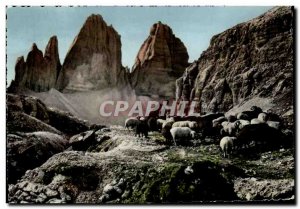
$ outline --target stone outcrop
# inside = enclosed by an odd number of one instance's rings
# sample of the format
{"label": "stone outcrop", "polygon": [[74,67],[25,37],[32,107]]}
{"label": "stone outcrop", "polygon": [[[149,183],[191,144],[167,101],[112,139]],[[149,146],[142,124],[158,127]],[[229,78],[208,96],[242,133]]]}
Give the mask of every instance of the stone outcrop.
{"label": "stone outcrop", "polygon": [[120,36],[112,26],[108,26],[100,15],[95,15],[93,14],[87,18],[79,33],[75,38],[65,58],[57,83],[57,89],[63,92],[95,90],[114,87],[125,87],[128,83],[128,73],[123,68],[121,64],[121,45]]}
{"label": "stone outcrop", "polygon": [[[88,122],[78,118],[67,112],[48,107],[40,100],[34,97],[10,94],[7,94],[7,98],[6,102],[7,106],[7,129],[8,133],[23,132],[29,132],[44,131],[59,134],[72,135],[80,133],[86,131],[90,129],[90,124]],[[100,129],[100,125],[94,124],[91,128],[95,130],[94,126],[95,127]]]}
{"label": "stone outcrop", "polygon": [[239,24],[219,34],[212,37],[209,48],[201,54],[200,58],[187,68],[182,77],[177,80],[176,85],[176,96],[178,100],[191,100],[198,101],[198,107],[201,112],[205,112],[226,111],[239,104],[257,97],[266,98],[270,98],[277,107],[277,112],[286,111],[286,107],[292,106],[293,102],[293,43],[293,20],[294,16],[292,7],[275,7],[264,14],[247,22]]}
{"label": "stone outcrop", "polygon": [[245,179],[237,179],[235,182],[234,187],[237,194],[241,199],[247,200],[249,201],[267,199],[280,199],[278,198],[287,199],[294,198],[293,194],[295,193],[294,179],[279,179],[259,180],[255,178],[247,178]]}
{"label": "stone outcrop", "polygon": [[58,74],[61,67],[58,50],[58,44],[57,37],[53,35],[50,39],[46,47],[44,55],[43,55],[42,51],[38,49],[37,45],[34,43],[29,53],[28,53],[26,61],[25,61],[23,56],[18,58],[16,62],[15,69],[15,79],[12,83],[9,89],[12,93],[18,89],[28,89],[39,92],[47,91],[55,86]]}
{"label": "stone outcrop", "polygon": [[175,86],[174,85],[175,80],[180,76],[188,65],[188,54],[186,48],[179,38],[174,35],[172,29],[167,25],[158,22],[151,27],[149,36],[142,45],[137,55],[134,66],[132,67],[131,80],[132,85],[137,95],[156,95],[168,97],[174,97]]}
{"label": "stone outcrop", "polygon": [[7,134],[7,153],[8,171],[7,175],[8,179],[8,183],[16,183],[16,180],[20,178],[27,170],[32,169],[40,165],[46,161],[53,155],[57,153],[61,152],[67,148],[68,141],[64,137],[60,135],[48,132],[32,132],[34,133],[29,133]]}

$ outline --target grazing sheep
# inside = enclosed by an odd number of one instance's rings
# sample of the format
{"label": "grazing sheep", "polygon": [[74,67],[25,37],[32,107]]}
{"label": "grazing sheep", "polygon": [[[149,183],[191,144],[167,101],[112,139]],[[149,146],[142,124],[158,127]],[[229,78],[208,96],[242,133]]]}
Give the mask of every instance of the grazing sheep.
{"label": "grazing sheep", "polygon": [[222,113],[209,113],[211,114],[202,115],[204,116],[197,117],[197,129],[201,131],[203,137],[215,135],[216,133],[215,128],[213,128],[212,120],[213,122],[213,120],[225,115]]}
{"label": "grazing sheep", "polygon": [[139,120],[138,119],[134,117],[129,117],[131,118],[126,119],[125,124],[125,128],[129,129],[130,128],[135,129],[133,128],[137,128],[136,127],[139,122]]}
{"label": "grazing sheep", "polygon": [[162,124],[162,128],[163,128],[168,125],[171,125],[172,126],[175,121],[173,117],[169,118],[167,118],[165,122]]}
{"label": "grazing sheep", "polygon": [[212,120],[212,126],[215,128],[220,126],[222,122],[227,121],[227,118],[224,116],[222,116],[216,119]]}
{"label": "grazing sheep", "polygon": [[[259,113],[263,112],[262,111],[262,109],[256,106],[252,106],[250,111],[243,111],[242,113],[248,116],[248,120],[251,120],[258,117]],[[239,118],[237,119],[243,119],[241,118],[237,117]]]}
{"label": "grazing sheep", "polygon": [[221,135],[225,134],[223,133],[227,134],[226,133],[230,136],[232,136],[236,134],[239,128],[240,122],[238,121],[234,121],[236,122],[224,122],[222,123],[223,129],[221,131]]}
{"label": "grazing sheep", "polygon": [[220,141],[220,147],[223,153],[224,158],[225,158],[231,154],[233,149],[234,143],[234,142],[237,138],[236,137],[232,137],[226,136],[227,137],[223,137]]}
{"label": "grazing sheep", "polygon": [[144,134],[145,139],[146,137],[147,139],[148,135],[149,128],[146,120],[139,120],[137,125],[136,126],[135,130],[136,132],[136,136],[141,137],[143,137]]}
{"label": "grazing sheep", "polygon": [[237,140],[236,142],[239,147],[250,145],[251,141],[255,143],[255,145],[261,144],[264,145],[268,145],[267,148],[277,147],[282,143],[283,135],[280,131],[274,128],[270,127],[265,123],[260,123],[262,124],[251,124],[244,127],[240,130],[237,136]]}
{"label": "grazing sheep", "polygon": [[[176,145],[176,141],[183,142],[189,139],[191,139],[195,138],[195,131],[192,130],[188,127],[175,127],[171,129],[170,132],[175,145]],[[184,141],[181,141],[182,140]]]}
{"label": "grazing sheep", "polygon": [[212,113],[208,114],[198,117],[197,121],[198,123],[198,127],[199,129],[204,131],[205,133],[207,129],[208,130],[212,128],[212,122],[213,120],[218,118],[222,116],[224,116],[224,114],[222,113]]}
{"label": "grazing sheep", "polygon": [[172,136],[170,132],[171,128],[172,128],[172,124],[166,124],[161,130],[161,134],[163,135],[166,140],[167,144],[171,144],[172,138]]}
{"label": "grazing sheep", "polygon": [[152,117],[149,117],[147,121],[148,126],[150,131],[157,131],[158,129],[157,125],[157,121],[156,118]]}

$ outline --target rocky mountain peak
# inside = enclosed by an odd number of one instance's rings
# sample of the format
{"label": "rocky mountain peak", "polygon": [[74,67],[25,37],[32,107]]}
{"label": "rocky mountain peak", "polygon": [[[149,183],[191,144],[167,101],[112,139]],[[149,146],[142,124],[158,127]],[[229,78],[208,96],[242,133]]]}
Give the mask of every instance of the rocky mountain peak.
{"label": "rocky mountain peak", "polygon": [[36,44],[37,43],[33,43],[30,51],[34,51],[38,50],[38,48]]}
{"label": "rocky mountain peak", "polygon": [[165,97],[170,97],[174,96],[174,85],[175,81],[182,73],[188,65],[188,54],[186,48],[179,38],[174,35],[172,29],[167,25],[159,22],[152,25],[149,32],[149,35],[142,45],[136,57],[135,63],[132,69],[131,83],[133,87],[138,95],[157,95]]}
{"label": "rocky mountain peak", "polygon": [[58,46],[58,41],[56,36],[52,36],[49,41],[46,47],[44,57],[46,57],[52,59],[59,59]]}
{"label": "rocky mountain peak", "polygon": [[128,82],[128,76],[121,66],[121,46],[120,35],[116,32],[112,26],[108,26],[101,16],[93,14],[87,18],[80,31],[74,40],[67,54],[63,64],[62,69],[57,82],[57,88],[62,91],[76,91],[97,90],[112,87],[124,87]]}
{"label": "rocky mountain peak", "polygon": [[45,51],[44,57],[42,51],[38,47],[36,43],[33,44],[28,54],[25,62],[23,56],[19,57],[16,62],[15,69],[15,80],[11,84],[8,90],[14,92],[16,91],[28,89],[39,92],[47,91],[55,86],[56,81],[59,70],[61,66],[59,59],[58,46],[58,42],[56,36],[50,38]]}

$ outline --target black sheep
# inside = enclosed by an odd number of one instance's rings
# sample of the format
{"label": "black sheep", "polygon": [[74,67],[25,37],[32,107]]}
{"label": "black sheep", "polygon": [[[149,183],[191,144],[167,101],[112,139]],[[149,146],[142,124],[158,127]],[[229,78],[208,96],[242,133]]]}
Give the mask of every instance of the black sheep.
{"label": "black sheep", "polygon": [[169,123],[167,124],[162,128],[161,133],[164,137],[166,140],[167,144],[171,144],[172,143],[172,139],[173,139],[171,134],[170,131],[172,127],[173,126]]}
{"label": "black sheep", "polygon": [[[250,110],[251,111],[243,111],[242,114],[244,114],[248,116],[247,120],[251,121],[250,120],[258,117],[258,116],[262,111],[262,109],[256,106],[252,106]],[[238,118],[241,119],[247,119],[245,118]]]}
{"label": "black sheep", "polygon": [[157,131],[158,130],[157,123],[157,119],[153,117],[149,117],[147,121],[148,127],[149,127],[149,131]]}
{"label": "black sheep", "polygon": [[145,139],[146,137],[147,139],[148,135],[149,128],[146,120],[139,120],[139,121],[135,129],[136,133],[136,134],[138,137],[142,137],[144,134]]}
{"label": "black sheep", "polygon": [[269,125],[262,123],[264,124],[251,124],[246,126],[241,129],[237,135],[236,146],[238,147],[242,147],[243,145],[248,146],[251,142],[255,142],[255,146],[260,145],[261,148],[272,148],[270,149],[277,148],[283,144],[283,136],[282,132],[278,130],[268,126]]}

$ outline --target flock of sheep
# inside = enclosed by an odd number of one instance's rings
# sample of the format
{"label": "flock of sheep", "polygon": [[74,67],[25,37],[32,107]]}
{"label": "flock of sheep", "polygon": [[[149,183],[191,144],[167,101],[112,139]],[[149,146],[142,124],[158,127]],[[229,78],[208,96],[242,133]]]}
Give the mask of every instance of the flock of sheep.
{"label": "flock of sheep", "polygon": [[148,131],[160,131],[169,143],[173,143],[175,145],[188,143],[191,139],[195,139],[200,136],[203,139],[208,136],[217,138],[217,140],[223,153],[224,157],[229,157],[233,150],[241,150],[252,146],[263,147],[277,147],[283,144],[284,140],[284,135],[281,130],[283,121],[278,115],[270,112],[263,112],[261,108],[254,106],[248,111],[244,111],[237,114],[225,117],[224,113],[212,113],[201,116],[191,116],[181,117],[177,116],[173,117],[164,117],[164,118],[152,115],[146,118],[142,117],[134,117],[128,118],[125,122],[125,127],[134,129],[137,136],[143,136],[148,137]]}

